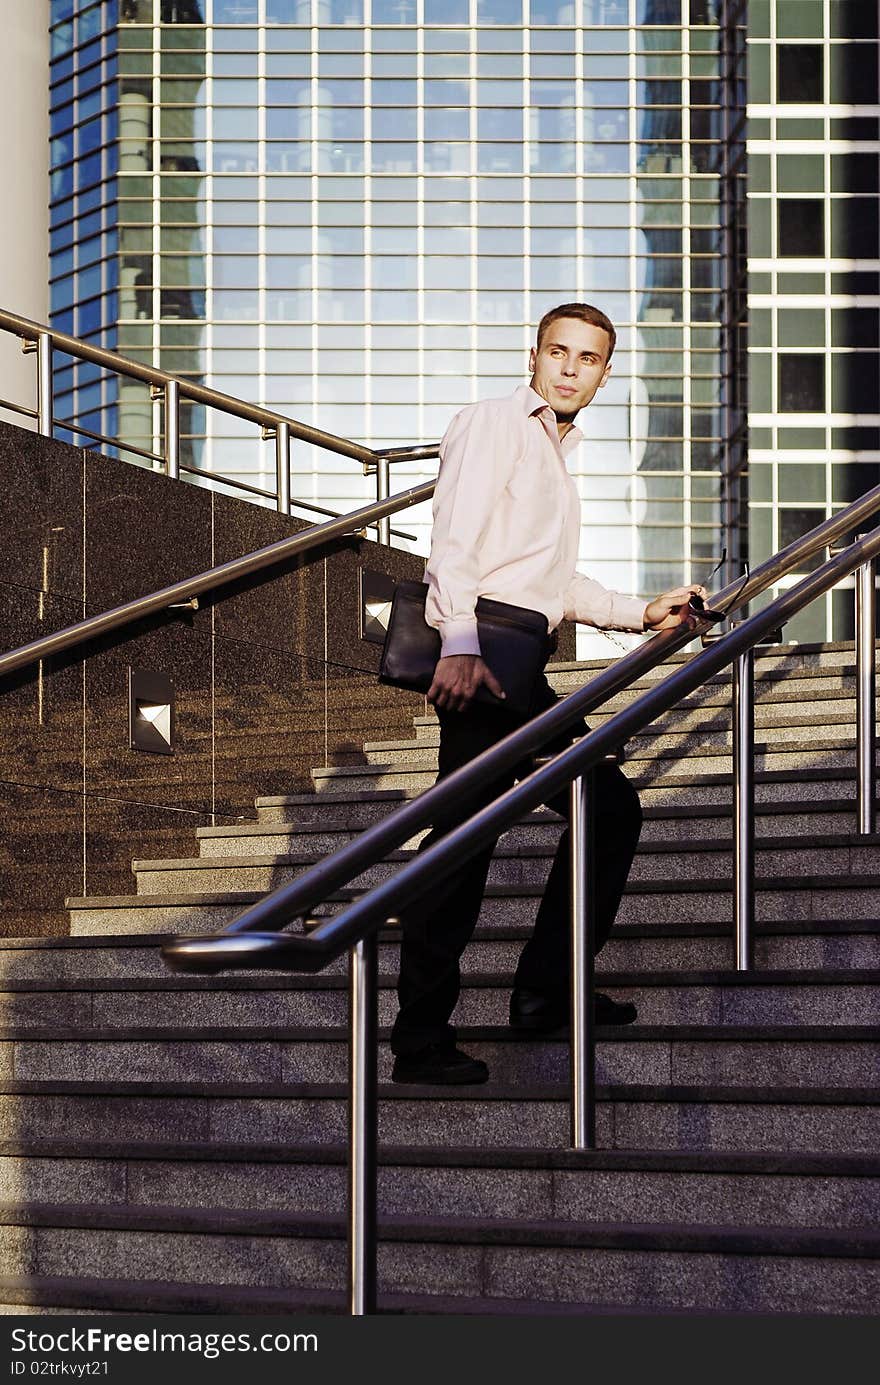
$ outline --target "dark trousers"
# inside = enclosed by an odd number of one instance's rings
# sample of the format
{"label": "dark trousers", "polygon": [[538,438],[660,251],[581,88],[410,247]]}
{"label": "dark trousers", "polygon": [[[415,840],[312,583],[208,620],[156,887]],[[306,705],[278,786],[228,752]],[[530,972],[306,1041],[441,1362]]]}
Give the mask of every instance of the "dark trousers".
{"label": "dark trousers", "polygon": [[[495,842],[461,864],[451,881],[425,899],[409,906],[404,914],[398,989],[399,1011],[390,1039],[394,1054],[414,1053],[430,1044],[455,1042],[455,1029],[449,1022],[460,993],[460,958],[476,926]],[[595,948],[598,953],[611,931],[639,839],[642,815],[637,792],[616,765],[602,764],[596,767],[595,822],[597,871],[596,891]],[[569,829],[561,837],[531,935],[521,950],[514,985],[552,996],[567,992],[570,944],[569,881]],[[528,718],[476,701],[463,712],[438,712],[440,723],[439,781],[558,701],[543,675],[539,680]],[[441,822],[437,821],[418,849],[423,850],[533,770],[530,761],[485,784]],[[546,753],[556,753],[588,728],[581,721],[563,738],[544,748]],[[546,805],[568,818],[568,791],[548,800]]]}

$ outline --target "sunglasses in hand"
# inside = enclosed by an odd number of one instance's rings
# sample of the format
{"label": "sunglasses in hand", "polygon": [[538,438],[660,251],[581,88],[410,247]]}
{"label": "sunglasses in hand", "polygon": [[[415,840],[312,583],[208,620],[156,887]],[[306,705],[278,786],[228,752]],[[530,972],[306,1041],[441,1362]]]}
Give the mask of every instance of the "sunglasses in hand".
{"label": "sunglasses in hand", "polygon": [[[745,578],[734,598],[730,603],[726,611],[719,611],[706,606],[703,598],[697,593],[692,593],[687,602],[687,609],[696,618],[700,620],[706,620],[716,623],[726,619],[728,612],[736,603],[738,597],[748,580],[749,572],[748,564],[745,564]],[[706,579],[707,584],[721,568],[726,559],[726,548],[724,548],[718,562]]]}

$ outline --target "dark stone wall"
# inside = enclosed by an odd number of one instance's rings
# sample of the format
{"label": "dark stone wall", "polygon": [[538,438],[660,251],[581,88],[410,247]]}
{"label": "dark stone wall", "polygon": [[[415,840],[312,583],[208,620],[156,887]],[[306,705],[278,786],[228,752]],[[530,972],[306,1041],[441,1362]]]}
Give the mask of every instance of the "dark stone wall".
{"label": "dark stone wall", "polygon": [[[9,937],[67,932],[66,896],[133,893],[132,859],[195,854],[195,826],[252,819],[257,795],[307,790],[311,767],[358,762],[364,740],[409,737],[423,698],[376,683],[379,647],[360,638],[359,567],[408,578],[422,575],[423,558],[353,537],[200,599],[200,609],[163,613],[72,653],[0,681],[0,933]],[[0,648],[7,650],[302,530],[308,523],[0,423]],[[128,667],[166,674],[174,681],[176,701],[175,753],[171,756],[132,750],[128,730]]]}

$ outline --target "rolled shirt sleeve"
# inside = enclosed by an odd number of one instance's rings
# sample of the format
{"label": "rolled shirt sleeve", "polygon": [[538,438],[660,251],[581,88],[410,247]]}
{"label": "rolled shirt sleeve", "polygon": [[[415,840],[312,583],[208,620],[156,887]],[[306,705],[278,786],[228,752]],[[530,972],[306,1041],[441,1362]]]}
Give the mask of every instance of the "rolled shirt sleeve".
{"label": "rolled shirt sleeve", "polygon": [[644,618],[647,604],[644,600],[605,588],[601,583],[581,573],[575,573],[564,594],[565,618],[600,628],[633,632],[644,632]]}

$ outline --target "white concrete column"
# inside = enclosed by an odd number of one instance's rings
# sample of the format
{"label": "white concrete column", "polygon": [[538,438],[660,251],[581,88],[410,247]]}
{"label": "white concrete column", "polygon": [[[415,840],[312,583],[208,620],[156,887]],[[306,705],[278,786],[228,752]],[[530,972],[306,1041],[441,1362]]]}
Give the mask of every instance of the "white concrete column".
{"label": "white concrete column", "polygon": [[[0,154],[0,184],[4,211],[0,219],[0,307],[40,322],[48,321],[49,0],[3,0],[3,41],[0,45],[0,129],[6,133]],[[17,339],[0,332],[0,397],[31,407],[36,407],[36,357],[22,355]],[[0,411],[0,418],[25,426],[31,426],[22,416],[6,411]]]}

